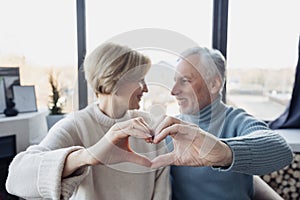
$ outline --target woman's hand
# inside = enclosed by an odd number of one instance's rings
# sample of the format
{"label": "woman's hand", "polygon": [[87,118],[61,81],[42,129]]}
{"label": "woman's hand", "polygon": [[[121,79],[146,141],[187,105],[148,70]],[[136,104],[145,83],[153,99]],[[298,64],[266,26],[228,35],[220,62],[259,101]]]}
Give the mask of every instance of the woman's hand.
{"label": "woman's hand", "polygon": [[171,117],[166,117],[156,130],[157,136],[156,134],[153,142],[156,144],[160,142],[169,135],[173,138],[174,150],[167,154],[159,156],[152,160],[152,168],[156,168],[165,166],[169,165],[188,166],[229,166],[232,161],[232,154],[231,150],[228,145],[221,141],[213,135],[204,131],[196,125],[187,123],[175,118]]}
{"label": "woman's hand", "polygon": [[152,163],[147,157],[140,155],[135,152],[131,150],[129,143],[129,137],[131,136],[143,139],[147,141],[152,138],[151,130],[143,118],[139,117],[126,121],[118,123],[112,126],[108,132],[94,145],[86,149],[90,153],[89,160],[90,165],[105,164],[114,164],[124,162],[130,162],[145,166],[150,167]]}
{"label": "woman's hand", "polygon": [[111,129],[94,145],[88,148],[84,148],[76,150],[72,152],[67,156],[64,167],[62,175],[63,178],[69,176],[77,170],[82,167],[91,165],[108,164],[114,164],[122,162],[131,162],[148,167],[150,167],[152,163],[147,157],[138,154],[131,150],[128,139],[129,139],[129,136],[145,139],[147,142],[152,141],[151,130],[142,118],[135,118],[130,120],[118,123],[111,127]]}

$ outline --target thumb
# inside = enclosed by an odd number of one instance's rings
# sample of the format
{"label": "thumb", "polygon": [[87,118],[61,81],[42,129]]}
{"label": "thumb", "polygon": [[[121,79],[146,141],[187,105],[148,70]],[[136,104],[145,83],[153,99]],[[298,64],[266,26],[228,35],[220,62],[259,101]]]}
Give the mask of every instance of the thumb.
{"label": "thumb", "polygon": [[176,161],[176,157],[174,152],[172,152],[162,155],[159,156],[153,159],[152,162],[151,168],[158,168],[167,166],[172,164]]}
{"label": "thumb", "polygon": [[131,162],[133,163],[147,167],[151,167],[152,163],[146,156],[141,155],[134,152],[127,152],[126,159],[125,161]]}

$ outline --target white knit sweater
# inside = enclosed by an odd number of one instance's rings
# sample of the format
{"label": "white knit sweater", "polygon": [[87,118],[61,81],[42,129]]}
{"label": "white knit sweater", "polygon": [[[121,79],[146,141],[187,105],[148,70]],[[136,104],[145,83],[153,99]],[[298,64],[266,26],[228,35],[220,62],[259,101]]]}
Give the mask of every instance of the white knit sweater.
{"label": "white knit sweater", "polygon": [[[109,129],[113,125],[118,121],[123,121],[132,117],[143,116],[146,121],[152,120],[146,114],[139,111],[133,111],[127,112],[125,116],[117,120],[112,119],[103,114],[98,108],[96,103],[82,110],[71,114],[66,118],[57,123],[50,131],[46,137],[39,145],[31,146],[24,152],[19,153],[13,160],[9,168],[9,173],[6,185],[8,192],[26,199],[64,199],[93,200],[145,200],[150,199],[165,200],[170,198],[169,167],[163,168],[158,170],[154,170],[131,163],[123,163],[109,166],[101,165],[89,167],[85,167],[77,171],[70,177],[62,179],[62,173],[66,156],[72,151],[79,148],[89,147],[96,143]],[[152,158],[167,151],[163,143],[156,145],[147,143],[143,140],[130,137],[130,147],[137,152]]]}

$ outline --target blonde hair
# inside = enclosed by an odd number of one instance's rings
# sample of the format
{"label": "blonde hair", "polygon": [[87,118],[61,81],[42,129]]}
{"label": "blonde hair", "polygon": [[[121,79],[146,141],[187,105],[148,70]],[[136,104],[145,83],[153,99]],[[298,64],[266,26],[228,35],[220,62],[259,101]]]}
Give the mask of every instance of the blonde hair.
{"label": "blonde hair", "polygon": [[127,47],[112,43],[106,43],[99,46],[85,59],[84,64],[85,77],[86,79],[93,89],[96,95],[103,94],[111,94],[115,92],[118,81],[123,80],[136,81],[145,76],[151,66],[151,62],[149,58],[138,52]]}

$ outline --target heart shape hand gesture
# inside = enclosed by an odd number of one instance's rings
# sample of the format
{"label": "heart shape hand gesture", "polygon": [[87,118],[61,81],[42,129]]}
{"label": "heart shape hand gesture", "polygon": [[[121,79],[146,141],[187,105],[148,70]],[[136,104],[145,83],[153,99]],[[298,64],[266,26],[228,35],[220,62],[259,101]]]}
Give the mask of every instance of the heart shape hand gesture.
{"label": "heart shape hand gesture", "polygon": [[[141,117],[122,122],[116,124],[107,132],[105,136],[94,145],[87,149],[92,156],[92,165],[97,164],[114,164],[124,162],[132,162],[146,167],[157,168],[170,165],[187,166],[229,166],[232,161],[232,152],[229,146],[211,134],[206,132],[197,126],[166,115],[155,130],[155,134],[153,137],[153,131],[145,121]],[[174,148],[172,152],[156,157],[151,161],[146,157],[135,152],[131,149],[128,140],[130,136],[143,139],[147,142],[153,142],[154,144],[158,144],[168,136],[172,136]]]}

